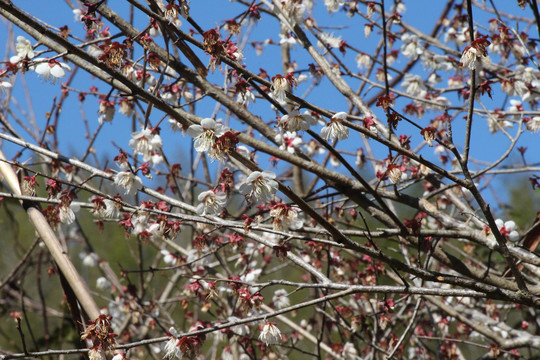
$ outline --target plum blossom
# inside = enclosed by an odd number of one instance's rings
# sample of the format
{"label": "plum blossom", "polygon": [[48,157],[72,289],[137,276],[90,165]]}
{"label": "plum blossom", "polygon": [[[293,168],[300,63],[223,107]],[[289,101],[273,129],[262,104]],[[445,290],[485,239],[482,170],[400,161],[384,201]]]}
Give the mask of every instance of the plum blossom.
{"label": "plum blossom", "polygon": [[342,354],[341,352],[342,357],[346,360],[355,360],[362,359],[358,356],[358,352],[355,347],[353,343],[349,342],[347,342],[343,347]]}
{"label": "plum blossom", "polygon": [[132,173],[129,169],[128,171],[121,171],[117,173],[114,177],[114,182],[117,187],[124,190],[126,195],[131,195],[135,194],[138,190],[142,189],[142,182],[141,178]]}
{"label": "plum blossom", "polygon": [[284,130],[293,132],[303,130],[308,130],[310,127],[310,125],[315,125],[317,122],[317,120],[307,112],[303,114],[296,110],[294,110],[280,118],[279,124],[283,127]]}
{"label": "plum blossom", "polygon": [[75,203],[68,204],[66,203],[62,203],[59,207],[59,216],[60,222],[68,225],[73,223],[76,219],[75,212],[78,212],[80,208],[80,205]]}
{"label": "plum blossom", "polygon": [[332,48],[339,48],[342,42],[342,40],[340,36],[335,36],[334,34],[330,34],[323,32],[321,32],[319,36],[320,40],[321,41],[317,45],[321,48],[325,48],[325,46],[328,46]]}
{"label": "plum blossom", "polygon": [[175,255],[164,249],[163,249],[159,251],[163,256],[163,260],[166,264],[171,265],[176,265],[178,259]]}
{"label": "plum blossom", "polygon": [[249,198],[255,197],[255,199],[265,201],[270,200],[275,192],[277,191],[278,185],[277,181],[273,180],[276,178],[276,174],[272,172],[268,171],[254,171],[249,175],[245,181],[245,183],[240,186],[239,191],[244,195]]}
{"label": "plum blossom", "polygon": [[263,328],[259,336],[259,340],[263,342],[267,345],[269,345],[278,344],[281,340],[281,333],[275,323],[269,322],[267,321],[263,327]]}
{"label": "plum blossom", "polygon": [[134,150],[135,154],[139,154],[143,155],[143,160],[146,162],[152,160],[154,155],[156,151],[160,151],[162,146],[162,140],[159,134],[159,130],[156,128],[151,129],[145,128],[144,130],[138,131],[132,133],[132,138],[129,142],[129,146]]}
{"label": "plum blossom", "polygon": [[227,132],[227,128],[219,122],[209,118],[206,118],[201,121],[201,125],[192,125],[187,129],[188,133],[191,137],[195,139],[194,145],[196,152],[206,152],[212,159],[217,158],[213,146],[218,138]]}
{"label": "plum blossom", "polygon": [[285,103],[286,101],[286,90],[288,89],[289,83],[289,82],[286,77],[282,76],[278,74],[272,78],[271,94],[274,99],[280,103]]}
{"label": "plum blossom", "polygon": [[288,15],[291,20],[297,23],[301,23],[305,14],[313,5],[311,1],[305,1],[288,0],[284,1],[281,1],[282,7],[282,11]]}
{"label": "plum blossom", "polygon": [[219,215],[226,204],[227,198],[227,194],[221,191],[216,193],[212,190],[207,190],[209,191],[202,192],[198,195],[198,199],[200,203],[196,208],[197,214],[202,216],[207,215]]}
{"label": "plum blossom", "polygon": [[96,281],[96,287],[101,290],[106,290],[110,289],[112,285],[111,282],[104,277],[99,277]]}
{"label": "plum blossom", "polygon": [[290,153],[295,153],[295,149],[299,147],[303,142],[301,137],[297,136],[296,132],[289,132],[289,131],[284,134],[276,134],[275,139],[276,143],[280,144],[280,149],[286,151]]}
{"label": "plum blossom", "polygon": [[[511,242],[517,242],[520,238],[519,233],[515,230],[516,226],[515,222],[511,220],[506,222],[501,219],[496,219],[495,222],[496,225],[501,234]],[[491,249],[497,245],[497,241],[490,228],[486,227],[484,230],[484,234],[486,235],[487,244]]]}
{"label": "plum blossom", "polygon": [[322,128],[321,133],[321,137],[326,140],[336,138],[340,140],[348,139],[349,133],[349,129],[342,124],[342,120],[346,120],[347,116],[346,112],[338,112],[331,118],[330,122],[326,124],[326,126]]}
{"label": "plum blossom", "polygon": [[366,68],[366,69],[370,66],[371,62],[371,58],[368,54],[364,53],[360,53],[355,58],[357,66],[359,69]]}
{"label": "plum blossom", "polygon": [[[52,78],[52,83],[55,83],[56,79],[65,77],[67,71],[71,71],[70,66],[64,63],[60,63],[59,61],[55,60],[50,60],[41,62],[31,67],[37,74],[42,76],[45,81],[51,80]],[[48,60],[46,59],[38,58],[34,60],[37,61],[43,60]]]}
{"label": "plum blossom", "polygon": [[408,95],[413,96],[418,96],[421,92],[421,91],[426,89],[421,77],[419,75],[407,74],[406,74],[403,81],[401,85],[404,88]]}
{"label": "plum blossom", "polygon": [[419,44],[419,40],[418,36],[409,34],[404,34],[401,39],[403,43],[402,48],[401,46],[401,51],[405,57],[411,58],[415,60],[423,53],[423,47]]}
{"label": "plum blossom", "polygon": [[284,289],[280,289],[276,290],[272,299],[274,305],[277,309],[281,309],[289,306],[290,304],[290,300],[289,300],[287,291]]}
{"label": "plum blossom", "polygon": [[298,219],[298,213],[299,209],[295,207],[292,207],[282,203],[276,203],[270,206],[270,216],[274,218],[273,223],[273,229],[277,231],[288,231],[289,229],[294,230],[300,229],[304,223]]}
{"label": "plum blossom", "polygon": [[540,129],[540,116],[533,116],[526,124],[526,128],[530,131],[534,133],[537,133]]}
{"label": "plum blossom", "polygon": [[291,46],[292,46],[298,43],[295,37],[290,34],[284,34],[280,33],[279,35],[280,39],[280,44],[287,44]]}
{"label": "plum blossom", "polygon": [[20,59],[23,59],[27,57],[30,59],[34,57],[34,51],[31,42],[23,36],[19,36],[16,38],[17,42],[15,46],[16,47],[17,55]]}
{"label": "plum blossom", "polygon": [[162,350],[165,354],[164,355],[164,359],[169,359],[178,358],[180,359],[184,356],[179,347],[179,336],[176,330],[172,326],[169,331],[169,340],[163,345]]}
{"label": "plum blossom", "polygon": [[101,125],[105,122],[110,122],[113,120],[115,112],[115,104],[114,100],[109,100],[105,98],[99,100],[99,104],[98,115],[99,113],[98,121]]}
{"label": "plum blossom", "polygon": [[98,264],[99,260],[99,256],[95,253],[89,253],[83,252],[79,254],[79,258],[82,260],[82,264],[85,266],[90,267],[94,267]]}
{"label": "plum blossom", "polygon": [[327,8],[328,13],[333,13],[338,11],[339,9],[345,2],[344,0],[324,0],[325,5]]}
{"label": "plum blossom", "polygon": [[5,89],[7,89],[12,88],[12,84],[10,82],[6,81],[0,81],[0,94],[3,94]]}

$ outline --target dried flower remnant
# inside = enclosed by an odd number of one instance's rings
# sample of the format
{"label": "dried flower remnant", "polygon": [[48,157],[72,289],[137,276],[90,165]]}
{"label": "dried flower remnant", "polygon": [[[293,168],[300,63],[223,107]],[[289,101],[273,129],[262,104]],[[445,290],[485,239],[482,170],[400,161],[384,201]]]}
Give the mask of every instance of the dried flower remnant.
{"label": "dried flower remnant", "polygon": [[98,46],[103,51],[97,58],[109,67],[114,68],[118,68],[122,65],[124,58],[126,54],[126,45],[115,41],[116,42],[108,43]]}

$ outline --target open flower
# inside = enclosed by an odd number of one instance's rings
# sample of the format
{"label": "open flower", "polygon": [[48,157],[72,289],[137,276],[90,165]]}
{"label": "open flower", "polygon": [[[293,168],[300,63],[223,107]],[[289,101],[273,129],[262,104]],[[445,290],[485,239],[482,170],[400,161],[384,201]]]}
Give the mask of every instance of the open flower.
{"label": "open flower", "polygon": [[34,57],[34,51],[31,42],[23,36],[19,36],[15,39],[17,40],[16,46],[17,56],[23,59],[27,57],[30,59]]}
{"label": "open flower", "polygon": [[207,215],[218,215],[226,204],[227,198],[227,194],[223,192],[219,192],[215,193],[212,189],[199,194],[198,199],[201,203],[197,206],[196,210],[197,214],[202,216]]}
{"label": "open flower", "polygon": [[202,120],[200,125],[191,125],[188,129],[188,133],[191,137],[195,139],[194,147],[197,152],[207,152],[212,158],[213,152],[213,146],[218,138],[222,136],[227,130],[225,126],[218,122],[210,118],[206,118]]}
{"label": "open flower", "polygon": [[349,129],[342,124],[342,120],[346,119],[347,115],[344,111],[336,113],[321,131],[321,137],[326,140],[334,138],[341,140],[347,139],[349,135]]}
{"label": "open flower", "polygon": [[144,162],[152,160],[152,157],[156,151],[160,151],[162,146],[162,140],[157,129],[152,129],[144,128],[146,129],[132,133],[132,138],[129,142],[129,146],[133,149],[136,154],[142,154]]}
{"label": "open flower", "polygon": [[406,34],[401,37],[403,44],[401,48],[401,51],[405,57],[411,58],[415,60],[423,53],[423,49],[419,42],[418,36],[414,35]]}
{"label": "open flower", "polygon": [[[31,68],[33,70],[39,75],[41,75],[45,81],[52,79],[52,83],[55,83],[56,79],[65,77],[67,71],[71,71],[70,66],[64,63],[60,63],[59,61],[55,60],[47,60],[49,61],[39,63]],[[46,59],[35,59],[35,61],[44,60]]]}
{"label": "open flower", "polygon": [[413,96],[418,96],[421,92],[421,91],[426,89],[421,77],[418,75],[406,74],[403,81],[401,85],[405,90],[408,95]]}
{"label": "open flower", "polygon": [[318,122],[314,117],[308,114],[301,114],[298,110],[293,110],[288,114],[284,115],[279,121],[280,125],[282,125],[284,130],[294,132],[294,131],[307,130],[310,128],[310,125],[314,125]]}
{"label": "open flower", "polygon": [[273,297],[272,298],[274,305],[277,309],[281,309],[289,306],[290,304],[290,300],[289,300],[287,291],[284,289],[279,289],[277,290],[276,290]]}
{"label": "open flower", "polygon": [[255,171],[249,175],[245,183],[240,186],[239,191],[243,194],[249,198],[255,197],[256,199],[266,201],[271,199],[273,195],[277,190],[278,184],[274,179],[276,178],[276,174],[272,172],[268,171]]}
{"label": "open flower", "polygon": [[295,230],[301,228],[303,224],[301,220],[298,220],[298,209],[287,205],[282,203],[276,203],[270,206],[270,216],[274,217],[273,224],[273,229],[277,231],[287,231],[290,229]]}
{"label": "open flower", "polygon": [[289,131],[284,134],[276,134],[275,139],[276,143],[280,144],[280,149],[286,151],[290,153],[295,153],[295,149],[299,147],[303,142],[301,137],[297,136],[296,132],[289,132]]}
{"label": "open flower", "polygon": [[278,344],[281,340],[281,333],[275,323],[269,322],[267,321],[263,327],[259,337],[259,340],[263,342],[267,345],[269,345]]}
{"label": "open flower", "polygon": [[132,195],[142,188],[142,181],[139,177],[134,174],[129,170],[123,171],[117,173],[114,177],[114,182],[116,186],[124,190],[126,195]]}
{"label": "open flower", "polygon": [[177,358],[181,359],[183,355],[178,345],[179,345],[178,333],[177,332],[172,326],[169,330],[169,340],[163,345],[162,350],[165,353],[164,356],[165,359],[172,359],[176,357]]}

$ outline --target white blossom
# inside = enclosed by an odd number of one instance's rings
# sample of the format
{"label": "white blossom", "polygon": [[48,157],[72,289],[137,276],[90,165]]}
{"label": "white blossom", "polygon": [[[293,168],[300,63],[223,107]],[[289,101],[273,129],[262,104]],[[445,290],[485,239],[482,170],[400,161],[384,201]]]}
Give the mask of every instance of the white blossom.
{"label": "white blossom", "polygon": [[296,38],[289,34],[284,34],[280,33],[279,35],[280,39],[280,44],[287,44],[291,46],[292,46],[298,43],[297,42]]}
{"label": "white blossom", "polygon": [[276,174],[272,172],[268,171],[253,171],[247,178],[244,184],[241,185],[239,189],[240,193],[241,193],[249,198],[255,197],[255,199],[266,201],[271,199],[273,195],[277,190],[278,184],[274,179],[276,178]]}
{"label": "white blossom", "polygon": [[10,82],[6,81],[0,81],[0,94],[3,94],[6,89],[8,89],[12,88],[12,84]]}
{"label": "white blossom", "polygon": [[76,217],[74,211],[71,206],[72,205],[65,204],[61,204],[59,207],[59,216],[60,222],[68,225],[73,223],[75,221]]}
{"label": "white blossom", "polygon": [[126,195],[131,195],[135,194],[138,190],[142,189],[142,182],[141,178],[132,173],[129,169],[126,171],[122,171],[117,173],[114,177],[114,182],[117,187],[124,190]]}
{"label": "white blossom", "polygon": [[460,64],[461,63],[463,67],[467,67],[471,70],[479,69],[481,65],[479,58],[477,49],[471,46],[472,47],[467,47],[464,51],[460,60]]}
{"label": "white blossom", "polygon": [[99,277],[96,281],[96,287],[101,290],[107,290],[111,288],[111,282],[104,277]]}
{"label": "white blossom", "polygon": [[353,343],[349,342],[346,342],[344,346],[341,354],[345,360],[359,360],[362,358],[358,356],[358,353]]}
{"label": "white blossom", "polygon": [[227,198],[227,194],[223,192],[218,192],[216,193],[212,190],[207,190],[209,191],[202,192],[198,195],[198,199],[200,203],[196,208],[197,214],[202,216],[207,215],[219,215],[226,204]]}
{"label": "white blossom", "polygon": [[27,57],[30,59],[34,57],[34,51],[31,43],[29,40],[22,36],[17,36],[16,40],[17,40],[16,46],[17,56],[23,59]]}
{"label": "white blossom", "polygon": [[338,112],[331,118],[330,122],[326,124],[326,126],[321,129],[321,137],[326,140],[336,138],[340,140],[348,139],[349,135],[349,129],[342,124],[342,120],[346,120],[347,114],[344,112]]}
{"label": "white blossom", "polygon": [[280,118],[279,124],[282,125],[284,130],[293,132],[303,130],[307,130],[311,127],[309,126],[317,124],[317,120],[307,112],[303,114],[296,110],[294,110]]}
{"label": "white blossom", "polygon": [[401,85],[405,90],[408,95],[413,96],[418,96],[421,92],[421,91],[426,89],[421,77],[419,75],[407,74],[406,74],[403,81]]}
{"label": "white blossom", "polygon": [[172,327],[169,330],[169,340],[163,345],[162,350],[165,353],[164,356],[165,359],[172,359],[176,357],[176,358],[180,359],[183,357],[183,353],[182,353],[177,345],[179,344],[178,334],[176,330]]}
{"label": "white blossom", "polygon": [[369,55],[364,53],[360,53],[355,58],[357,66],[359,69],[366,68],[366,69],[370,66],[371,62],[371,59]]}
{"label": "white blossom", "polygon": [[147,128],[137,131],[132,133],[132,138],[129,142],[129,146],[134,150],[135,154],[139,154],[143,155],[143,159],[145,162],[151,160],[153,155],[156,151],[160,151],[162,146],[162,140],[160,136],[157,132]]}
{"label": "white blossom", "polygon": [[74,21],[77,22],[81,22],[83,17],[82,12],[80,9],[73,9],[72,12],[74,17]]}
{"label": "white blossom", "polygon": [[102,348],[93,348],[88,352],[88,356],[89,360],[106,360],[106,357],[101,349]]}
{"label": "white blossom", "polygon": [[288,88],[289,84],[287,80],[287,79],[280,75],[276,75],[272,80],[271,93],[272,97],[282,105],[286,103],[286,91]]}
{"label": "white blossom", "polygon": [[83,252],[79,254],[79,258],[82,260],[82,264],[85,266],[90,267],[94,267],[98,264],[99,258],[97,254],[92,252],[93,253],[89,253]]}
{"label": "white blossom", "polygon": [[177,261],[177,257],[173,254],[166,250],[162,249],[160,252],[163,256],[163,260],[166,264],[171,265],[176,265]]}
{"label": "white blossom", "polygon": [[338,11],[339,9],[345,2],[344,0],[324,0],[325,5],[327,8],[328,13],[333,13]]}
{"label": "white blossom", "polygon": [[334,34],[330,34],[323,32],[321,32],[319,36],[320,37],[320,41],[317,45],[321,48],[325,48],[325,46],[328,46],[332,48],[339,48],[341,44],[342,40],[340,36],[335,36]]}
{"label": "white blossom", "polygon": [[194,145],[196,152],[207,152],[211,157],[214,152],[213,146],[217,139],[224,134],[227,130],[227,128],[219,122],[209,118],[206,118],[201,121],[201,125],[191,125],[187,131],[190,136],[195,139]]}
{"label": "white blossom", "polygon": [[281,333],[279,329],[277,327],[275,323],[267,322],[266,322],[259,336],[259,340],[263,342],[267,345],[269,345],[278,344],[281,340]]}
{"label": "white blossom", "polygon": [[280,149],[288,152],[292,154],[295,153],[295,149],[299,147],[303,142],[301,137],[297,136],[296,132],[287,131],[285,134],[278,134],[274,137],[277,144],[280,144]]}
{"label": "white blossom", "polygon": [[290,304],[290,300],[289,300],[287,291],[284,289],[280,289],[276,290],[272,299],[274,306],[278,309],[282,309],[289,306]]}
{"label": "white blossom", "polygon": [[415,60],[423,53],[423,49],[419,42],[418,36],[409,34],[404,34],[401,39],[403,43],[402,48],[401,46],[401,51],[405,57],[411,58]]}
{"label": "white blossom", "polygon": [[[64,63],[60,63],[59,61],[55,60],[50,60],[48,61],[44,61],[30,67],[33,70],[39,75],[41,75],[45,81],[51,80],[52,78],[52,83],[55,83],[56,79],[65,77],[67,71],[71,71],[70,66]],[[43,59],[39,58],[34,61],[47,60]]]}
{"label": "white blossom", "polygon": [[300,229],[304,223],[298,219],[298,214],[299,210],[297,207],[293,207],[280,203],[277,204],[272,206],[271,205],[270,216],[274,218],[273,223],[273,229],[277,231],[288,231],[289,229],[294,230]]}
{"label": "white blossom", "polygon": [[537,133],[540,129],[540,116],[533,116],[526,124],[526,128],[530,131],[534,133]]}

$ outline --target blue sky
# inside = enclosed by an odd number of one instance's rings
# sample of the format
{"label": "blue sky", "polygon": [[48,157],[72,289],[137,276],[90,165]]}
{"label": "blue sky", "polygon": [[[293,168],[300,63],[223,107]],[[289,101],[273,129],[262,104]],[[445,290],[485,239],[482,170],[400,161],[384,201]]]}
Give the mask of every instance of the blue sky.
{"label": "blue sky", "polygon": [[[96,98],[89,96],[84,104],[78,101],[76,94],[71,93],[64,103],[59,121],[58,136],[61,140],[60,151],[81,156],[86,147],[85,130],[82,120],[83,115],[88,118],[88,123],[92,133],[98,127]],[[328,14],[323,6],[318,6],[314,14],[319,26],[327,32],[342,36],[350,45],[371,54],[381,36],[375,32],[366,40],[363,34],[363,25],[367,22],[359,17],[348,19],[343,12]],[[238,15],[245,9],[242,5],[224,0],[191,0],[191,14],[205,30]],[[114,167],[112,160],[117,151],[113,143],[127,151],[131,132],[131,120],[117,112],[113,123],[105,125],[95,144],[99,151],[101,161],[108,153],[109,167]],[[16,5],[34,13],[56,28],[67,24],[74,35],[84,37],[83,25],[75,22],[69,8],[64,2],[58,1],[52,7],[50,2],[30,1],[14,1]],[[502,134],[492,135],[488,133],[485,119],[474,118],[472,156],[486,162],[494,161],[504,152],[509,140]],[[31,72],[24,76],[31,94],[32,108],[39,125],[45,124],[45,113],[50,110],[53,97],[60,98],[60,86],[44,82]],[[446,2],[442,1],[415,0],[407,2],[407,10],[401,19],[423,31],[429,31],[433,26]],[[282,72],[279,45],[270,45],[266,47],[262,56],[257,56],[248,43],[244,49],[248,69],[256,73],[263,67],[271,76]],[[191,138],[170,131],[165,121],[162,126],[165,152],[176,156],[171,162],[186,163],[191,145]],[[348,104],[329,84],[323,81],[322,85],[310,92],[307,100],[319,106],[335,111],[346,111]],[[253,40],[263,41],[268,38],[278,42],[279,26],[275,20],[269,20],[263,13],[263,22],[252,28]],[[70,86],[83,90],[89,90],[92,85],[97,86],[101,93],[109,93],[109,87],[79,71]],[[520,145],[528,147],[527,156],[529,163],[535,162],[540,146],[537,135],[526,133]],[[250,110],[267,121],[274,119],[276,115],[267,104],[259,100]],[[299,69],[304,69],[313,62],[299,46],[295,46],[291,52],[293,59],[297,60]],[[517,7],[514,1],[495,1],[500,10],[509,11],[528,17],[532,16]],[[500,87],[495,84],[493,101],[486,96],[482,97],[482,101],[489,110],[502,104]],[[397,132],[413,136],[413,148],[421,142],[419,131],[401,122]],[[15,94],[21,108],[28,112],[29,106],[25,100],[20,75],[15,83]],[[214,109],[214,102],[202,101],[197,107],[196,113],[201,116],[211,116]],[[464,121],[458,118],[453,125],[455,139],[458,145],[463,144]],[[488,27],[488,21],[492,16],[475,9],[475,20],[479,27]],[[109,6],[127,16],[129,8],[123,0],[108,1]],[[358,138],[353,137],[338,146],[354,153],[360,144]],[[353,71],[357,71],[352,52],[343,57],[336,49],[338,55]],[[430,111],[418,122],[422,127],[429,125],[429,120],[440,113]],[[222,85],[222,76],[219,69],[208,80]],[[5,150],[9,158],[20,148],[5,144]],[[145,16],[138,16],[135,21],[141,29],[148,21]],[[433,158],[433,150],[427,147],[422,150],[423,157]],[[308,82],[299,86],[295,92],[302,95],[309,86]],[[401,56],[393,66],[401,68],[408,60]],[[427,76],[420,63],[411,72]],[[155,111],[151,120],[155,124],[162,116]],[[384,157],[385,149],[375,147],[375,153]],[[7,48],[6,37],[1,37],[0,46]],[[207,62],[209,57],[198,51],[203,62]],[[510,159],[517,162],[518,156],[516,150]],[[185,22],[181,29],[189,31],[189,23]],[[15,36],[24,35],[22,31],[15,29]],[[531,36],[536,37],[535,29],[530,30]],[[28,152],[21,160],[25,160],[31,156]],[[509,129],[510,134],[515,134],[515,129]],[[358,86],[351,81],[353,90]],[[393,47],[399,50],[400,42]],[[15,107],[13,112],[21,114]],[[17,128],[24,135],[24,130]],[[49,53],[42,56],[53,56]],[[371,97],[373,90],[366,98]],[[454,102],[455,98],[449,97]]]}

